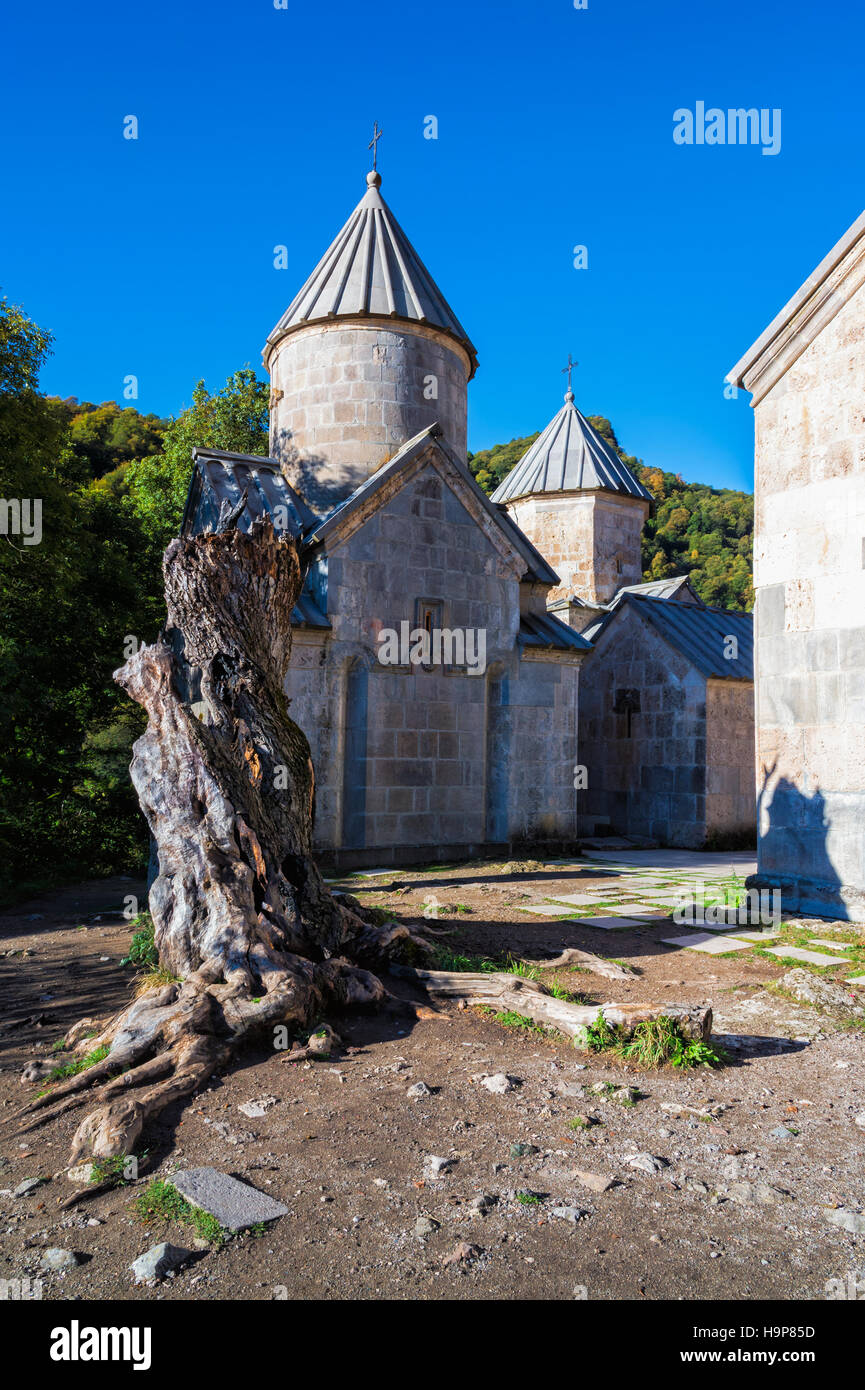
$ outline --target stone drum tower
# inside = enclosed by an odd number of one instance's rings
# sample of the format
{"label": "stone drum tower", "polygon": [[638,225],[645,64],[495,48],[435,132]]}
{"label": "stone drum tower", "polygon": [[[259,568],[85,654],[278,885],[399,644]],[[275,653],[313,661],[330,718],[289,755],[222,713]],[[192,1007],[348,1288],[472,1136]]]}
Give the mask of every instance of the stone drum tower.
{"label": "stone drum tower", "polygon": [[651,506],[651,495],[576,407],[570,386],[561,408],[492,495],[492,501],[505,506],[516,523],[558,572],[560,583],[550,594],[551,601],[578,598],[584,607],[602,609],[622,587],[641,582],[641,532]]}
{"label": "stone drum tower", "polygon": [[367,175],[367,192],[268,338],[262,357],[272,383],[270,449],[288,479],[314,510],[325,513],[348,496],[417,433],[437,422],[447,443],[464,459],[466,455],[467,385],[477,367],[476,350],[380,194],[381,176],[375,169]]}

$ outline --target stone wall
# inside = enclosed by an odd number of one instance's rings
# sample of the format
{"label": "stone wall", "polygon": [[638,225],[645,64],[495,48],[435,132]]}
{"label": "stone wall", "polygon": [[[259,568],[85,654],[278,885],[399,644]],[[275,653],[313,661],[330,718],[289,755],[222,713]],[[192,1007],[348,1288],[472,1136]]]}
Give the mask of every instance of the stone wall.
{"label": "stone wall", "polygon": [[550,599],[575,595],[587,601],[608,602],[620,587],[642,582],[641,535],[649,504],[643,500],[600,491],[578,493],[534,494],[508,505],[512,517],[560,577],[561,584],[551,590]]}
{"label": "stone wall", "polygon": [[865,883],[865,289],[860,287],[756,406],[755,549],[757,700],[757,774],[760,809],[759,867],[761,875],[790,888],[789,906],[862,918]]}
{"label": "stone wall", "polygon": [[446,334],[420,326],[404,331],[385,321],[345,323],[343,319],[333,325],[315,324],[288,334],[274,349],[270,362],[272,393],[270,453],[280,460],[285,475],[314,510],[327,511],[353,491],[407,441],[436,421],[441,425],[445,439],[464,460],[466,455],[468,356]]}
{"label": "stone wall", "polygon": [[[379,851],[380,860],[432,857],[454,846],[475,848],[531,839],[573,842],[575,831],[573,777],[576,747],[577,668],[572,659],[522,660],[517,645],[520,602],[519,565],[499,552],[434,467],[427,465],[405,485],[399,484],[357,530],[329,550],[327,609],[333,630],[324,637],[303,632],[296,643],[287,680],[292,716],[311,735],[316,784],[315,844],[318,851]],[[442,603],[442,627],[485,629],[487,671],[481,675],[384,666],[377,660],[379,632],[408,620],[414,628],[416,599]]]}
{"label": "stone wall", "polygon": [[[579,796],[580,826],[591,833],[594,823],[599,832],[651,837],[663,845],[698,848],[706,839],[706,681],[627,605],[598,638],[594,653],[586,659],[580,693],[580,763],[587,767],[588,786]],[[639,692],[639,710],[630,714],[630,734],[627,711],[615,709],[625,689]]]}
{"label": "stone wall", "polygon": [[753,765],[755,744],[754,709],[754,686],[750,681],[712,680],[707,681],[706,712],[706,832],[709,843],[725,847],[750,846],[756,841],[756,806]]}

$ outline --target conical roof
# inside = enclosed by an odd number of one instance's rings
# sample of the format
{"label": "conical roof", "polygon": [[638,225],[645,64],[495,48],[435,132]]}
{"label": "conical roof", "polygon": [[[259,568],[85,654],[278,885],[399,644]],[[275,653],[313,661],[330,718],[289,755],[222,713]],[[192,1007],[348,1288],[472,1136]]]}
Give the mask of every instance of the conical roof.
{"label": "conical roof", "polygon": [[470,355],[472,375],[477,366],[476,350],[380,193],[381,176],[376,170],[367,175],[366,193],[268,338],[266,350],[291,331],[310,323],[342,317],[388,317],[438,328],[455,338]]}
{"label": "conical roof", "polygon": [[604,440],[575,406],[573,392],[569,390],[565,396],[563,406],[506,477],[492,495],[492,501],[503,503],[531,494],[597,489],[602,489],[651,501],[651,495],[636,478],[609,443]]}

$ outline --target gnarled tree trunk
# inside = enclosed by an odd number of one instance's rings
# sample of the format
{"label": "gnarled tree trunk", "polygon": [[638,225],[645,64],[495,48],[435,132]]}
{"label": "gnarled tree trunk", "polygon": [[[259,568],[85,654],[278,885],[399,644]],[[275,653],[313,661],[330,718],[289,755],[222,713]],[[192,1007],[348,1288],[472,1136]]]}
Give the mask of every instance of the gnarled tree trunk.
{"label": "gnarled tree trunk", "polygon": [[296,546],[264,520],[245,533],[233,528],[173,541],[163,557],[168,623],[155,644],[142,647],[114,677],[148,713],[148,727],[136,744],[130,773],[158,848],[159,872],[149,895],[160,964],[178,980],[139,998],[83,1046],[110,1049],[103,1061],[33,1101],[24,1112],[32,1125],[83,1102],[97,1086],[96,1107],[77,1129],[70,1160],[130,1154],[147,1118],[202,1085],[243,1036],[282,1025],[304,1029],[331,1006],[382,1003],[388,992],[371,970],[408,945],[414,955],[426,945],[402,926],[378,930],[338,903],[327,890],[310,855],[313,773],[307,739],[290,718],[283,684],[291,650],[291,612],[302,585]]}
{"label": "gnarled tree trunk", "polygon": [[[159,962],[176,980],[147,992],[85,1041],[83,1023],[67,1034],[67,1044],[88,1053],[107,1045],[105,1059],[32,1101],[22,1112],[24,1130],[94,1100],[73,1139],[71,1161],[131,1154],[147,1119],[201,1087],[245,1036],[279,1028],[306,1029],[332,1007],[380,1004],[391,998],[375,972],[399,957],[412,966],[429,946],[401,924],[378,928],[330,896],[310,855],[313,775],[307,739],[289,717],[284,682],[291,650],[291,613],[302,583],[294,541],[277,536],[269,520],[257,521],[243,534],[228,521],[223,530],[173,541],[163,559],[168,623],[155,644],[142,647],[114,677],[148,713],[147,730],[135,744],[131,775],[158,849],[159,872],[149,895]],[[668,1013],[688,1036],[707,1036],[712,1011],[678,1006],[580,1005],[552,998],[542,986],[509,974],[452,974],[403,968],[402,972],[433,995],[520,1010],[575,1037],[600,1015],[628,1031],[645,1019]],[[567,952],[554,965],[584,954]]]}

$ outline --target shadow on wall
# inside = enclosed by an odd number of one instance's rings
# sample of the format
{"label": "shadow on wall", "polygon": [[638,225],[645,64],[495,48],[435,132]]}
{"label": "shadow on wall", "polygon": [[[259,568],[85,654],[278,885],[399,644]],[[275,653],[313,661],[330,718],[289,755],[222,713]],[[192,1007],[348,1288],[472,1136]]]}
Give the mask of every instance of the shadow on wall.
{"label": "shadow on wall", "polygon": [[832,915],[848,919],[848,913],[839,894],[842,883],[829,855],[827,844],[830,825],[826,813],[825,799],[818,787],[810,796],[784,777],[772,781],[777,763],[764,772],[763,784],[757,798],[758,824],[758,878],[762,883],[780,887],[783,901],[786,888],[794,888],[787,909],[821,912],[831,909]]}
{"label": "shadow on wall", "polygon": [[292,442],[292,433],[283,429],[279,437],[279,448],[271,444],[272,451],[279,456],[281,471],[311,509],[321,517],[327,516],[346,496],[347,490],[353,490],[362,483],[367,475],[366,470],[360,470],[354,482],[347,487],[346,479],[342,474],[331,481],[327,482],[328,461],[322,456],[300,452]]}

